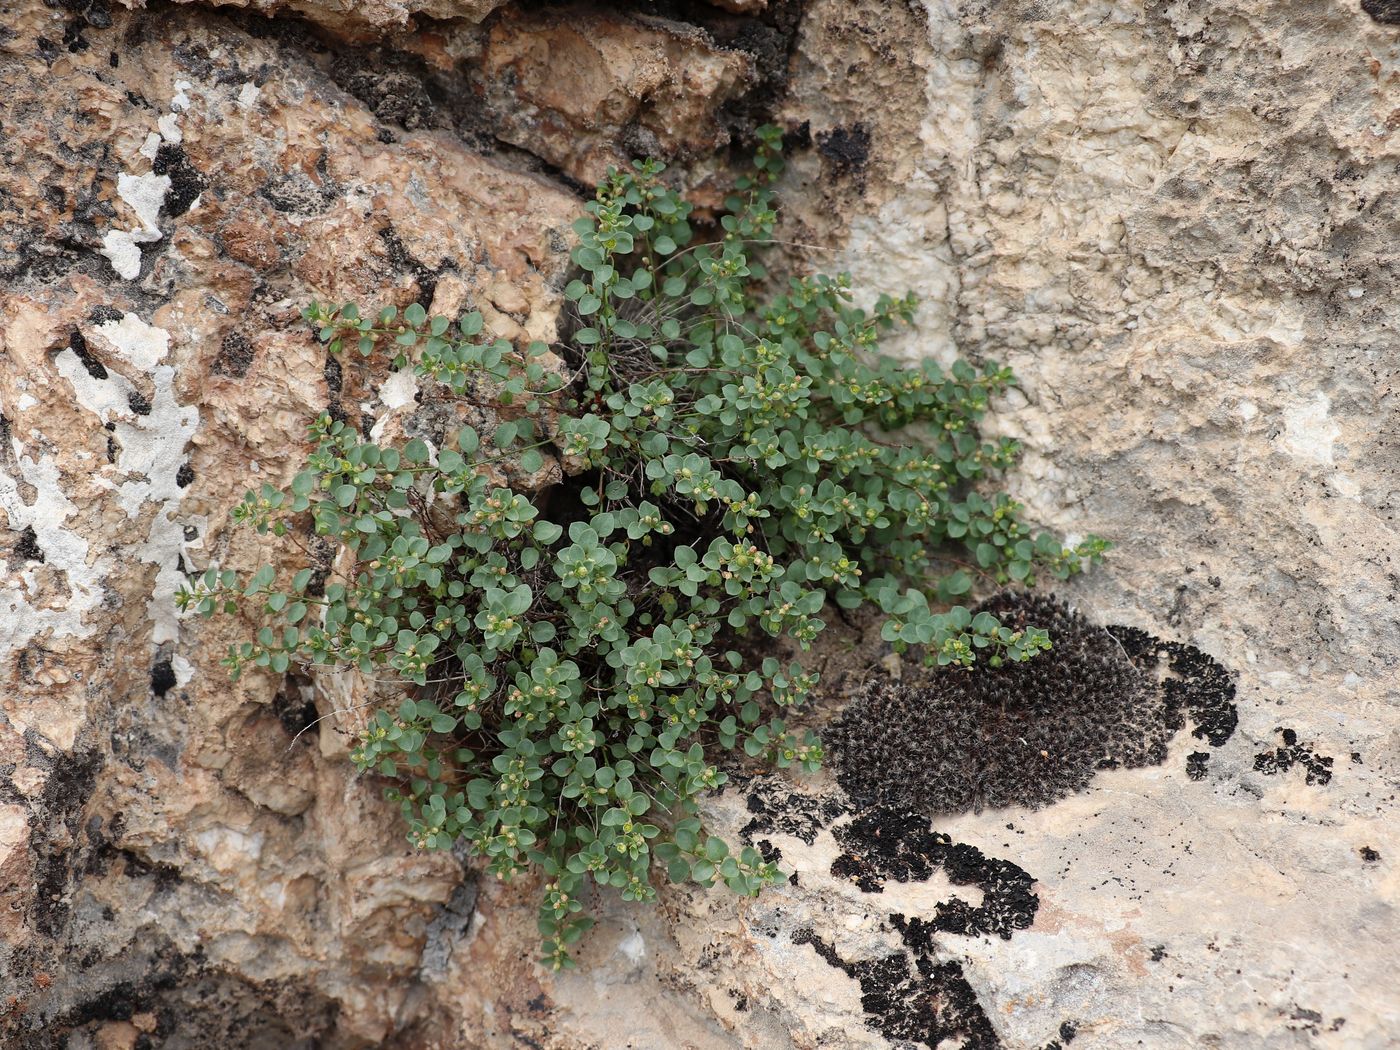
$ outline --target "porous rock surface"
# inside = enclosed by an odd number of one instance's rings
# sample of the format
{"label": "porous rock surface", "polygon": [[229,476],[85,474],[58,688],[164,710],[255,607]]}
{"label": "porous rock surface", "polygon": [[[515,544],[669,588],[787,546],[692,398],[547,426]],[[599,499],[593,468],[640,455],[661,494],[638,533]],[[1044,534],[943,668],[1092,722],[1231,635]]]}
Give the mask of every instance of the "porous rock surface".
{"label": "porous rock surface", "polygon": [[[1145,3],[1054,0],[724,4],[745,16],[660,4],[666,25],[613,10],[482,4],[261,4],[275,19],[192,3],[128,11],[95,2],[11,6],[0,20],[0,504],[6,520],[0,623],[0,1044],[21,1046],[814,1047],[1390,1047],[1400,1038],[1400,1003],[1389,959],[1400,932],[1400,737],[1395,502],[1400,496],[1394,317],[1400,37],[1383,4],[1345,0]],[[178,620],[169,596],[184,569],[255,566],[265,555],[227,516],[246,486],[288,478],[304,449],[304,420],[325,408],[397,429],[413,411],[413,382],[375,365],[329,362],[296,318],[309,295],[480,309],[505,338],[550,338],[565,278],[574,180],[639,147],[696,159],[750,122],[756,97],[790,130],[787,237],[792,267],[846,265],[869,290],[917,289],[925,302],[900,354],[1005,359],[1022,379],[993,422],[1028,447],[1011,487],[1043,524],[1116,542],[1106,567],[1065,592],[1094,620],[1197,646],[1236,676],[1239,728],[1220,747],[1179,732],[1161,765],[1099,772],[1086,790],[1045,808],[936,817],[855,809],[829,778],[739,782],[710,803],[716,828],[774,852],[796,879],[753,902],[681,887],[651,910],[602,899],[577,972],[553,978],[534,967],[533,886],[478,882],[457,858],[411,852],[392,809],[343,757],[372,685],[336,677],[227,680],[217,660],[247,624]],[[542,70],[566,44],[584,58],[624,50],[565,96]],[[839,707],[843,665],[833,657],[827,682]]]}
{"label": "porous rock surface", "polygon": [[7,10],[0,36],[0,413],[0,505],[4,510],[0,748],[0,1042],[7,1046],[137,1045],[287,1046],[329,1033],[332,1045],[374,1045],[414,1024],[426,943],[444,938],[465,880],[457,859],[411,851],[392,808],[350,775],[345,741],[369,693],[363,682],[248,679],[232,685],[218,660],[247,624],[181,622],[172,599],[185,571],[216,563],[248,570],[265,558],[251,534],[232,531],[228,513],[247,487],[287,481],[307,449],[306,422],[326,409],[380,430],[401,427],[414,406],[415,382],[374,362],[329,359],[297,316],[310,297],[482,311],[495,334],[521,341],[552,338],[577,200],[564,187],[469,147],[448,130],[387,125],[328,74],[332,55],[300,30],[284,36],[188,7],[88,18],[39,4]]}
{"label": "porous rock surface", "polygon": [[[1182,732],[1163,766],[1100,773],[1086,791],[1050,807],[938,819],[937,830],[1030,872],[1040,904],[1033,925],[1008,939],[935,934],[938,959],[958,960],[1004,1046],[1044,1047],[1070,1023],[1075,1047],[1388,1047],[1400,1039],[1400,1003],[1383,946],[1400,934],[1396,823],[1400,768],[1400,584],[1394,555],[1400,475],[1396,334],[1390,289],[1395,279],[1400,37],[1373,3],[1076,3],[808,5],[797,53],[789,120],[808,119],[813,149],[792,166],[811,188],[790,239],[818,245],[839,215],[842,264],[869,290],[917,289],[926,297],[916,327],[894,347],[908,355],[1007,360],[1023,384],[999,406],[993,425],[1025,441],[1028,454],[1010,484],[1038,520],[1070,534],[1099,533],[1118,544],[1106,565],[1067,592],[1096,622],[1129,624],[1201,648],[1237,676],[1239,730],[1218,750]],[[804,917],[840,899],[808,884],[829,871],[830,844],[784,900],[759,901],[752,912],[777,923],[777,936],[750,940],[767,964],[743,991],[781,1005],[793,1045],[861,1045],[849,1022],[860,982],[832,990],[828,963],[788,944],[791,932],[811,925],[847,961],[881,959],[902,943],[888,918],[909,904],[863,897],[867,911]]]}

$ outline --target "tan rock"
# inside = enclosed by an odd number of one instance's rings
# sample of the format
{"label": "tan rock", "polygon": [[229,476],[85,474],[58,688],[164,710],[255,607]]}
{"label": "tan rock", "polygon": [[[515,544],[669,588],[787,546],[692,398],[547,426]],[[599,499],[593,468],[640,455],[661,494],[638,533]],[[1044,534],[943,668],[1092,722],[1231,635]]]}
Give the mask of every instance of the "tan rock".
{"label": "tan rock", "polygon": [[[889,345],[903,356],[1009,360],[1023,380],[992,421],[1028,449],[1010,484],[1040,523],[1117,542],[1106,569],[1069,589],[1096,616],[1198,644],[1239,675],[1240,728],[1198,781],[1186,775],[1184,733],[1162,767],[1102,773],[1088,791],[1042,811],[957,816],[938,829],[1028,872],[1039,904],[1034,924],[1007,939],[939,933],[933,957],[956,965],[1002,1045],[1041,1048],[1073,1026],[1078,1046],[1390,1047],[1400,1036],[1390,956],[1400,928],[1394,589],[1394,333],[1385,295],[1394,284],[1395,32],[1355,5],[1124,3],[905,4],[812,0],[789,55],[775,3],[754,23],[716,14],[710,32],[592,6],[258,0],[248,6],[403,50],[332,53],[192,5],[82,18],[68,6],[22,5],[0,33],[0,500],[0,791],[0,1043],[73,1036],[73,1045],[139,1045],[140,1036],[237,1047],[255,1018],[267,1045],[430,1047],[884,1047],[859,982],[816,949],[854,965],[909,957],[892,916],[925,918],[982,892],[936,875],[867,892],[836,871],[833,827],[768,834],[799,879],[751,903],[682,886],[646,910],[600,895],[581,971],[556,977],[536,967],[535,880],[477,884],[455,857],[412,851],[396,809],[345,760],[356,730],[395,689],[351,672],[227,678],[217,661],[252,623],[180,619],[169,597],[187,569],[300,560],[227,524],[244,489],[288,480],[306,450],[305,421],[331,407],[393,439],[497,422],[482,406],[420,413],[413,375],[350,356],[331,362],[297,317],[305,299],[425,302],[448,314],[478,308],[502,338],[553,341],[576,196],[526,169],[537,162],[584,184],[637,153],[681,161],[711,208],[719,203],[716,153],[748,86],[788,84],[777,113],[799,145],[784,183],[787,269],[850,267],[866,292],[919,290],[917,324]],[[1284,727],[1333,763],[1328,784],[1267,765]],[[474,106],[469,147],[405,55]],[[744,790],[711,800],[713,824],[733,841],[752,817]],[[747,31],[772,43],[761,62],[735,50]],[[411,104],[373,97],[340,61]],[[836,790],[817,777],[804,795],[818,806]],[[96,1006],[120,987],[127,1020]]]}
{"label": "tan rock", "polygon": [[742,52],[720,50],[699,30],[661,19],[609,14],[585,7],[530,11],[506,8],[489,24],[478,61],[471,66],[473,88],[498,121],[497,136],[536,155],[588,186],[600,181],[609,166],[621,166],[640,156],[687,159],[711,153],[729,140],[713,112],[742,91],[751,76],[751,60]]}
{"label": "tan rock", "polygon": [[[478,24],[506,0],[178,0],[176,2],[247,9],[268,17],[283,15],[308,19],[317,24],[348,35],[373,35],[414,25],[417,20],[461,20]],[[119,0],[124,6],[138,10],[145,7],[145,0]]]}
{"label": "tan rock", "polygon": [[[185,573],[213,564],[247,570],[267,559],[288,567],[304,556],[231,529],[228,514],[247,488],[288,480],[306,450],[306,422],[333,405],[354,419],[392,415],[406,389],[381,360],[330,362],[297,315],[312,296],[407,306],[442,273],[463,289],[456,308],[497,299],[511,310],[511,333],[552,340],[575,198],[542,179],[502,168],[441,131],[422,131],[388,144],[377,121],[299,51],[192,8],[112,15],[112,26],[82,26],[83,46],[53,54],[43,42],[64,32],[59,12],[39,5],[15,14],[0,45],[5,162],[0,172],[0,412],[0,519],[8,526],[0,600],[3,891],[1,971],[8,974],[0,1043],[62,1033],[75,1024],[104,1045],[131,1044],[135,1021],[100,1027],[83,1005],[123,981],[165,1040],[175,1036],[233,1046],[240,1021],[270,1010],[288,1041],[330,1031],[326,1004],[337,1003],[336,1045],[377,1044],[413,1019],[407,1007],[431,918],[463,879],[453,857],[412,851],[396,809],[339,754],[322,755],[317,739],[343,739],[341,720],[306,681],[256,674],[232,685],[218,660],[251,624],[181,619],[172,598]],[[218,995],[219,1011],[188,1009],[201,995]],[[343,706],[361,707],[375,695],[362,686]]]}

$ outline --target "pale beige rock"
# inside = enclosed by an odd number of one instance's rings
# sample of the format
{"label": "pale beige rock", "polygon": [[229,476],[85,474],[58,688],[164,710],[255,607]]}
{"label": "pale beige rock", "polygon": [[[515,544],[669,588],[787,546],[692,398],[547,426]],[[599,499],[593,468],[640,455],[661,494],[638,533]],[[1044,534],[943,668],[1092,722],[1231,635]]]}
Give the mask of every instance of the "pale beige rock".
{"label": "pale beige rock", "polygon": [[[930,2],[918,14],[867,20],[861,44],[850,43],[861,6],[818,2],[807,12],[789,118],[811,120],[814,138],[865,121],[872,149],[857,172],[829,153],[795,160],[791,193],[822,194],[823,205],[797,204],[793,240],[820,241],[839,214],[846,247],[840,260],[870,292],[915,287],[926,296],[916,326],[892,345],[905,356],[996,358],[1013,364],[1024,386],[1000,406],[993,425],[1028,445],[1011,487],[1038,520],[1072,535],[1096,531],[1119,544],[1106,566],[1071,591],[1097,617],[1195,643],[1239,674],[1241,728],[1197,783],[1184,776],[1185,736],[1163,768],[1102,774],[1089,792],[1043,811],[970,815],[940,824],[955,838],[1022,865],[1037,878],[1042,909],[1033,928],[1006,941],[942,937],[939,957],[960,960],[1007,1047],[1044,1047],[1066,1020],[1078,1026],[1073,1046],[1388,1047],[1400,1039],[1400,1004],[1383,945],[1400,936],[1396,819],[1397,746],[1395,522],[1398,462],[1383,437],[1400,431],[1393,397],[1397,335],[1381,300],[1397,268],[1393,222],[1385,211],[1400,143],[1394,138],[1396,27],[1377,24],[1356,5],[1209,5],[1055,4],[961,5]],[[813,998],[807,962],[775,946],[756,978],[794,1038],[857,1046],[850,1005]],[[1279,726],[1334,762],[1330,784],[1308,784],[1301,769],[1267,776],[1253,760],[1280,745]],[[897,938],[871,931],[845,940],[844,959],[876,958],[897,948]],[[809,909],[838,900],[823,884],[782,903],[784,933]],[[872,69],[882,43],[917,77]],[[829,861],[819,856],[800,868],[805,888]],[[816,928],[845,939],[839,915]],[[883,913],[905,910],[894,900],[867,899]]]}

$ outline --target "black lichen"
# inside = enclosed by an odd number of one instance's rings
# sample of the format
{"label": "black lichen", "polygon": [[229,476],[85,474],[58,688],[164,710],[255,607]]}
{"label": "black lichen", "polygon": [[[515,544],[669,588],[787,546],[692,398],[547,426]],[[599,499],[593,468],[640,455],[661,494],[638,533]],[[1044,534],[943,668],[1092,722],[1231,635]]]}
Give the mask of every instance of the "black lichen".
{"label": "black lichen", "polygon": [[[297,683],[289,680],[273,700],[272,709],[287,734],[295,739],[302,737],[319,721],[319,713],[313,700],[308,698],[298,687]],[[306,736],[308,741],[313,738]]]}
{"label": "black lichen", "polygon": [[323,374],[327,385],[328,395],[335,400],[341,393],[343,388],[343,370],[339,360],[332,356],[327,356],[323,369]]}
{"label": "black lichen", "polygon": [[76,355],[86,370],[92,378],[103,380],[108,378],[109,374],[104,365],[91,355],[85,338],[76,328],[70,335],[69,347]]}
{"label": "black lichen", "polygon": [[236,378],[242,378],[246,376],[254,356],[253,346],[247,336],[239,332],[231,332],[223,338],[219,351],[211,367],[211,373]]}
{"label": "black lichen", "polygon": [[949,836],[932,830],[927,817],[907,810],[875,807],[861,813],[847,824],[837,826],[833,833],[844,852],[832,864],[831,875],[853,881],[865,892],[882,892],[886,879],[898,882],[923,882],[940,868],[953,885],[973,885],[982,892],[982,902],[975,907],[956,897],[938,904],[931,920],[894,918],[909,928],[905,938],[928,938],[935,932],[974,936],[992,935],[1009,940],[1014,931],[1031,927],[1040,902],[1033,890],[1035,880],[1029,873],[1009,861],[988,857],[975,847],[953,842]]}
{"label": "black lichen", "polygon": [[87,27],[83,19],[73,19],[65,25],[62,43],[69,52],[75,54],[83,52],[91,46],[82,31]]}
{"label": "black lichen", "polygon": [[29,561],[45,562],[46,558],[43,549],[39,546],[37,535],[32,526],[27,526],[20,532],[20,539],[15,543],[14,551],[16,555]]}
{"label": "black lichen", "polygon": [[1282,746],[1255,754],[1254,769],[1265,775],[1273,775],[1286,772],[1296,765],[1302,766],[1306,773],[1305,782],[1310,785],[1324,785],[1331,781],[1334,758],[1317,754],[1310,746],[1299,744],[1296,731],[1288,728],[1276,729],[1283,741]]}
{"label": "black lichen", "polygon": [[271,177],[258,192],[279,212],[302,215],[317,215],[326,211],[339,194],[339,189],[330,179],[318,183],[299,168]]}
{"label": "black lichen", "polygon": [[[818,931],[807,926],[792,933],[793,943],[808,945],[825,961],[858,982],[867,1026],[903,1046],[996,1048],[1002,1045],[957,961],[939,962],[948,950],[944,935],[1010,938],[1018,931],[1032,927],[1039,906],[1034,877],[1013,863],[993,857],[934,830],[928,815],[887,806],[855,807],[840,793],[809,793],[794,788],[779,777],[735,777],[745,794],[752,818],[739,835],[762,850],[772,844],[754,837],[764,832],[793,836],[811,845],[828,828],[842,851],[830,868],[832,876],[854,882],[864,893],[882,894],[888,882],[924,883],[941,871],[952,885],[975,887],[981,898],[976,906],[955,896],[937,902],[931,911],[913,917],[895,913],[885,916],[887,927],[900,935],[900,950],[872,959],[846,961]],[[1077,1028],[1068,1021],[1042,1050],[1063,1050]]]}
{"label": "black lichen", "polygon": [[179,216],[187,212],[206,187],[206,181],[203,176],[190,162],[183,148],[178,145],[168,143],[159,146],[152,168],[154,174],[167,176],[171,183],[163,208],[172,216]]}
{"label": "black lichen", "polygon": [[70,916],[72,888],[80,875],[72,862],[72,845],[81,834],[85,806],[93,793],[104,760],[97,752],[86,751],[55,761],[38,803],[30,803],[30,848],[34,863],[34,890],[27,921],[45,937],[58,938]]}
{"label": "black lichen", "polygon": [[856,123],[848,127],[839,127],[817,134],[818,153],[829,163],[834,175],[838,177],[858,175],[864,170],[869,158],[872,141],[869,127],[863,123]]}
{"label": "black lichen", "polygon": [[153,666],[150,677],[150,687],[153,694],[159,697],[164,697],[168,691],[178,683],[170,660],[163,660],[158,662]]}
{"label": "black lichen", "polygon": [[1200,650],[1185,644],[1161,640],[1137,628],[1110,625],[1108,629],[1118,641],[1129,658],[1147,673],[1154,676],[1164,661],[1169,675],[1160,684],[1165,697],[1167,726],[1172,734],[1184,727],[1187,716],[1193,722],[1192,735],[1214,747],[1220,747],[1232,736],[1238,724],[1238,711],[1235,703],[1236,689],[1231,675],[1222,665]]}
{"label": "black lichen", "polygon": [[957,961],[935,962],[925,950],[915,949],[912,960],[909,952],[899,952],[877,959],[848,962],[840,957],[833,946],[806,927],[793,933],[793,943],[810,945],[824,961],[855,979],[861,987],[861,1001],[869,1026],[890,1040],[907,1040],[934,1050],[952,1039],[965,1050],[994,1050],[1003,1046]]}
{"label": "black lichen", "polygon": [[88,25],[97,28],[109,28],[112,24],[109,0],[46,0],[48,6],[65,10],[77,16]]}
{"label": "black lichen", "polygon": [[408,131],[438,124],[436,107],[424,79],[424,73],[411,58],[384,51],[376,51],[373,66],[365,66],[363,54],[345,54],[331,71],[332,78],[345,90],[367,106],[381,122],[398,125]]}
{"label": "black lichen", "polygon": [[817,835],[845,812],[845,808],[835,796],[814,796],[793,791],[777,777],[754,778],[746,799],[747,810],[753,817],[739,832],[741,840],[747,844],[753,844],[755,835],[765,833],[779,833],[794,836],[809,846],[813,845]]}
{"label": "black lichen", "polygon": [[426,309],[430,306],[434,296],[438,279],[444,269],[434,270],[429,268],[412,254],[392,226],[387,226],[377,231],[390,264],[396,273],[412,274],[419,291],[416,301]]}
{"label": "black lichen", "polygon": [[910,670],[902,680],[876,679],[855,698],[824,736],[834,754],[837,780],[855,800],[942,813],[1011,805],[1044,806],[1085,787],[1097,769],[1121,765],[1132,767],[1162,762],[1169,737],[1164,697],[1150,676],[1130,659],[1113,635],[1052,598],[1007,593],[981,605],[1014,630],[1029,624],[1048,629],[1055,648],[1030,661],[972,670]]}
{"label": "black lichen", "polygon": [[1362,0],[1361,9],[1377,23],[1385,25],[1400,25],[1400,0]]}
{"label": "black lichen", "polygon": [[[1239,722],[1232,675],[1210,656],[1189,645],[1164,641],[1134,627],[1098,627],[1054,598],[1007,592],[980,605],[1012,628],[1034,625],[1049,630],[1055,648],[1030,661],[996,668],[911,670],[900,680],[878,679],[864,687],[823,736],[832,749],[837,779],[854,800],[942,813],[1011,805],[1044,806],[1085,787],[1099,769],[1159,764],[1166,759],[1168,741],[1190,721],[1193,735],[1216,748],[1227,742]],[[1189,778],[1204,779],[1210,753],[1196,751],[1186,760]]]}
{"label": "black lichen", "polygon": [[88,321],[94,325],[121,321],[124,315],[122,310],[110,305],[103,304],[94,307],[88,314]]}

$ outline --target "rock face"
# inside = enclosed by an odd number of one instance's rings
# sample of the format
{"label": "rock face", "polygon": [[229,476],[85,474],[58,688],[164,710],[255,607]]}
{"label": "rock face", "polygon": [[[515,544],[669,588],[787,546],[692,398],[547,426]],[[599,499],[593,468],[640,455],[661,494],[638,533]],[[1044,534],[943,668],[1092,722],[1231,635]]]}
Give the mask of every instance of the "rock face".
{"label": "rock face", "polygon": [[243,625],[181,623],[171,599],[185,572],[213,563],[250,568],[266,555],[229,527],[229,511],[247,487],[288,478],[306,449],[305,423],[325,409],[380,426],[413,409],[412,376],[386,377],[382,363],[329,359],[297,317],[309,297],[481,309],[500,336],[552,339],[576,199],[557,185],[484,156],[445,131],[390,129],[321,70],[315,50],[190,9],[114,16],[107,27],[69,21],[40,5],[9,21],[0,51],[4,169],[0,184],[0,269],[4,282],[0,500],[5,510],[3,765],[4,1043],[60,1046],[69,1031],[115,1041],[281,1047],[332,1031],[342,1043],[375,1044],[409,1024],[424,949],[464,882],[452,856],[416,854],[405,844],[395,811],[349,774],[340,718],[366,694],[338,681],[230,681],[217,662]]}
{"label": "rock face", "polygon": [[[477,24],[503,4],[505,0],[358,0],[215,0],[207,6],[227,6],[247,9],[266,16],[282,15],[303,18],[333,30],[356,35],[370,35],[387,30],[405,28],[420,20],[463,20]],[[80,11],[106,10],[102,0],[74,5]],[[140,10],[146,7],[145,0],[118,0],[123,6]],[[203,0],[175,0],[179,3],[195,3]]]}
{"label": "rock face", "polygon": [[531,12],[505,11],[484,36],[479,59],[470,66],[473,89],[496,116],[498,137],[545,160],[585,186],[598,184],[610,166],[625,166],[633,157],[672,155],[684,160],[710,155],[726,144],[729,138],[714,110],[737,93],[749,80],[750,60],[742,52],[719,50],[701,30],[661,20],[618,17],[580,19],[577,8],[560,11]]}
{"label": "rock face", "polygon": [[[1400,1004],[1388,955],[1400,932],[1400,711],[1395,505],[1400,496],[1394,319],[1400,32],[1384,3],[1031,2],[886,4],[876,0],[658,5],[669,21],[593,8],[481,3],[251,4],[273,20],[209,4],[110,10],[101,1],[11,11],[0,30],[0,555],[0,1042],[13,1046],[866,1047],[1392,1047],[1400,1038]],[[1158,766],[1100,771],[1084,791],[1048,806],[925,818],[854,807],[829,778],[740,782],[711,803],[716,826],[779,852],[796,881],[751,903],[680,887],[646,911],[603,899],[578,972],[552,978],[534,967],[533,886],[480,881],[455,857],[412,853],[392,807],[344,761],[346,742],[373,685],[331,675],[229,681],[217,661],[248,624],[180,620],[170,597],[185,572],[214,563],[247,570],[268,555],[227,517],[248,486],[289,478],[305,449],[304,422],[322,409],[395,428],[414,412],[414,383],[374,362],[329,360],[297,318],[308,297],[480,309],[506,339],[552,338],[580,182],[636,150],[684,161],[701,181],[723,145],[766,112],[789,128],[787,266],[849,267],[869,292],[917,289],[925,303],[898,353],[1008,361],[1023,381],[994,418],[1028,450],[1011,486],[1044,525],[1117,543],[1106,566],[1067,592],[1092,621],[1141,629],[1116,634],[1145,668],[1185,657],[1144,637],[1194,645],[1232,675],[1239,728],[1219,742],[1194,712]],[[833,657],[827,716],[882,654]]]}
{"label": "rock face", "polygon": [[[1012,488],[1043,521],[1070,533],[1098,532],[1119,544],[1105,569],[1073,587],[1072,597],[1098,621],[1128,623],[1205,650],[1238,677],[1239,731],[1216,751],[1181,733],[1163,767],[1101,773],[1084,793],[1039,811],[1011,810],[937,820],[935,829],[1031,874],[1040,904],[1033,925],[1010,938],[934,933],[932,962],[958,961],[1001,1045],[1041,1048],[1071,1029],[1078,1046],[1385,1047],[1400,1039],[1400,1006],[1381,945],[1400,932],[1400,884],[1392,861],[1400,753],[1395,672],[1400,635],[1393,556],[1397,492],[1396,333],[1385,291],[1395,275],[1396,31],[1371,5],[1199,4],[923,4],[879,20],[871,8],[838,3],[808,6],[785,113],[810,123],[813,152],[793,165],[808,180],[792,240],[819,244],[839,214],[846,264],[868,290],[920,289],[926,304],[901,353],[1008,360],[1023,382],[996,417],[1028,450]],[[779,1012],[793,1045],[860,1045],[850,1022],[863,986],[790,938],[805,927],[849,964],[918,955],[888,917],[909,912],[908,885],[895,897],[829,895],[824,887],[758,903],[745,927],[768,958],[742,994]],[[977,895],[936,882],[915,913],[927,920],[939,901]],[[834,839],[819,854],[793,867],[829,878]]]}

